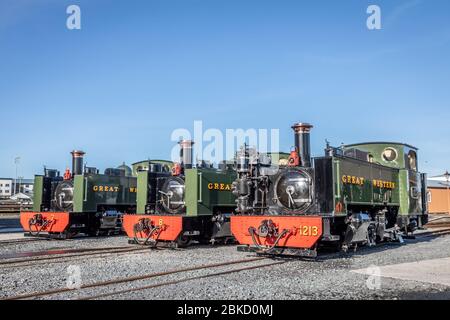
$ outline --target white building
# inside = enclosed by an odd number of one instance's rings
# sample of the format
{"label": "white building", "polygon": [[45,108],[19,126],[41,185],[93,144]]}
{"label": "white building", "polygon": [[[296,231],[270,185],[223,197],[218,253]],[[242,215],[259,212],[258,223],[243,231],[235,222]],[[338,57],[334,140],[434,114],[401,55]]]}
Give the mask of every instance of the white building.
{"label": "white building", "polygon": [[7,178],[0,178],[0,198],[9,198],[12,196],[13,192],[13,179]]}
{"label": "white building", "polygon": [[15,179],[11,178],[0,178],[0,198],[5,199],[9,199],[13,195],[18,193],[22,193],[28,196],[32,197],[34,188],[34,179],[18,179],[16,184]]}
{"label": "white building", "polygon": [[34,180],[32,179],[18,179],[17,182],[16,193],[22,193],[28,196],[32,196],[33,195],[34,185]]}

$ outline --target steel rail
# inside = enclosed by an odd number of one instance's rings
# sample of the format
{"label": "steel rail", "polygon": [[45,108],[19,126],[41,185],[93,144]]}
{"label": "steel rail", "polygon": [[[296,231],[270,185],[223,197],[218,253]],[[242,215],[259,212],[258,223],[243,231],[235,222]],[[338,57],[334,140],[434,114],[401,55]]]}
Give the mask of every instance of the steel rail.
{"label": "steel rail", "polygon": [[267,267],[286,263],[289,261],[279,261],[277,262],[270,263],[259,265],[246,267],[230,270],[202,275],[190,277],[182,279],[164,282],[159,283],[145,286],[127,289],[91,296],[79,298],[74,300],[88,300],[97,299],[119,294],[127,293],[135,291],[145,290],[165,286],[177,284],[184,282],[201,279],[213,277],[235,273],[245,271]]}
{"label": "steel rail", "polygon": [[18,253],[6,254],[0,255],[0,262],[9,259],[27,258],[43,256],[63,255],[65,254],[78,253],[93,252],[110,250],[134,248],[130,246],[121,246],[119,247],[108,247],[86,248],[76,248],[78,249],[68,248],[52,249],[39,251],[17,252]]}
{"label": "steel rail", "polygon": [[[64,263],[77,261],[84,258],[87,255],[75,255],[69,257],[67,259],[63,259],[67,257],[59,257],[56,259],[49,261],[34,260],[31,262],[25,262],[18,264],[12,264],[8,265],[0,266],[0,270],[4,270],[10,268],[37,266],[45,264],[60,264]],[[111,252],[105,252],[93,253],[88,255],[95,259],[103,258],[109,255],[116,254],[131,254],[129,255],[136,254],[145,253],[145,249],[141,249],[143,250],[139,250],[129,251],[127,250]]]}
{"label": "steel rail", "polygon": [[[8,297],[1,299],[2,300],[16,300],[21,299],[34,298],[68,292],[74,292],[83,289],[106,286],[149,279],[159,277],[180,273],[205,269],[239,264],[269,259],[268,257],[256,257],[256,258],[236,260],[227,262],[203,265],[167,271],[123,278],[114,279],[106,281],[96,282],[84,285],[78,288],[60,288],[39,292]],[[287,263],[288,261],[285,260],[266,264],[247,267],[202,275],[164,282],[154,284],[145,286],[115,291],[107,293],[83,297],[78,299],[84,300],[97,299],[114,295],[136,291],[143,290],[176,284],[189,281],[206,278],[229,274],[249,270]],[[450,228],[448,229],[440,229],[416,235],[418,237],[426,237],[436,235],[450,234]],[[139,248],[140,250],[144,250],[143,248]]]}
{"label": "steel rail", "polygon": [[444,229],[440,229],[428,231],[416,235],[416,238],[426,237],[443,235],[450,234],[450,228],[442,228]]}
{"label": "steel rail", "polygon": [[239,264],[261,260],[268,259],[264,257],[256,257],[258,258],[245,259],[223,262],[221,263],[209,264],[191,267],[178,269],[173,270],[128,277],[109,280],[105,281],[96,282],[80,286],[79,288],[60,288],[39,292],[14,296],[3,298],[3,300],[15,300],[40,297],[51,295],[60,293],[78,291],[77,290],[89,288],[99,287],[136,281],[180,273],[224,266]]}
{"label": "steel rail", "polygon": [[4,240],[0,240],[0,245],[7,244],[5,245],[12,244],[18,244],[30,242],[41,241],[45,241],[43,240],[50,241],[47,239],[42,238],[38,239],[31,238],[29,239],[14,239]]}
{"label": "steel rail", "polygon": [[106,249],[93,252],[84,252],[77,254],[59,254],[58,256],[42,257],[38,257],[31,259],[10,260],[6,261],[0,261],[0,266],[6,266],[18,264],[24,263],[35,262],[46,261],[50,260],[63,259],[77,257],[81,257],[97,255],[106,254],[139,251],[143,251],[150,250],[147,248],[140,248],[133,247],[131,248],[114,248],[107,250]]}

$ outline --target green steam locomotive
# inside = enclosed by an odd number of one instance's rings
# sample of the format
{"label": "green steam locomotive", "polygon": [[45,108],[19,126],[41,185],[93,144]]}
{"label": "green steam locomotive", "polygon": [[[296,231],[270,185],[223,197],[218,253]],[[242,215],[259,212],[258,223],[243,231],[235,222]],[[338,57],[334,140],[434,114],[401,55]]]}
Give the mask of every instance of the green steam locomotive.
{"label": "green steam locomotive", "polygon": [[72,151],[72,172],[68,168],[62,177],[57,170],[45,169],[44,175],[35,176],[34,205],[32,212],[22,212],[20,217],[21,223],[26,235],[37,236],[46,235],[51,237],[66,238],[82,233],[90,236],[115,233],[121,232],[122,222],[122,216],[125,212],[132,213],[136,211],[137,178],[133,174],[132,170],[124,164],[116,168],[109,168],[105,170],[104,174],[100,174],[97,168],[83,166],[84,151]]}
{"label": "green steam locomotive", "polygon": [[296,150],[292,152],[286,165],[273,165],[270,159],[245,146],[236,154],[236,169],[239,177],[233,184],[233,192],[237,198],[237,214],[231,217],[231,226],[233,234],[242,245],[238,250],[251,251],[267,254],[286,254],[315,256],[319,246],[328,245],[336,245],[344,250],[364,244],[373,245],[384,240],[395,240],[402,241],[404,235],[408,235],[428,222],[428,214],[426,196],[426,174],[418,172],[417,157],[417,148],[404,143],[375,142],[345,145],[335,149],[327,144],[324,157],[310,158],[310,135],[311,125],[303,123],[293,125]]}
{"label": "green steam locomotive", "polygon": [[206,242],[226,242],[233,238],[229,226],[229,218],[235,207],[235,200],[231,190],[231,185],[236,176],[231,166],[222,162],[217,169],[204,162],[194,167],[192,163],[192,141],[185,140],[180,142],[180,163],[156,162],[148,163],[147,168],[138,172],[137,215],[124,215],[124,229],[132,243],[156,245],[159,241],[178,246],[187,246],[191,241]]}

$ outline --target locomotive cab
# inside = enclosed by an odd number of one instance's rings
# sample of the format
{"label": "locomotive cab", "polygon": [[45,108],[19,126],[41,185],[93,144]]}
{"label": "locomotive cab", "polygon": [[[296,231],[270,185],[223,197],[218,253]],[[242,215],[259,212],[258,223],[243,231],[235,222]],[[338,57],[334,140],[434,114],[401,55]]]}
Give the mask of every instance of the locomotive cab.
{"label": "locomotive cab", "polygon": [[391,142],[373,142],[369,143],[362,143],[343,146],[344,152],[352,148],[356,148],[368,154],[369,159],[374,163],[387,167],[398,169],[398,184],[405,187],[398,190],[398,201],[396,223],[407,232],[411,232],[418,228],[423,227],[428,221],[426,194],[427,186],[427,175],[419,172],[418,161],[418,150],[416,147],[406,144]]}

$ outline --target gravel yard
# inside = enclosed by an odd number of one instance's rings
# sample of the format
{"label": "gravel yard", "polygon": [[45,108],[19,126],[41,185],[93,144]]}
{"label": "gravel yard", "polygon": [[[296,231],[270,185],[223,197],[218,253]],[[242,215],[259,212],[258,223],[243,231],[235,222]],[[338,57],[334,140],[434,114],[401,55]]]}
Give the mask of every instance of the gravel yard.
{"label": "gravel yard", "polygon": [[[378,287],[369,289],[366,283],[370,275],[352,272],[356,270],[376,266],[396,265],[401,263],[444,258],[450,257],[450,236],[431,237],[414,240],[406,240],[406,244],[388,244],[373,248],[363,248],[356,252],[345,255],[337,253],[324,253],[315,260],[296,259],[288,260],[281,264],[228,274],[197,279],[104,297],[104,299],[430,299],[450,299],[450,287],[440,284],[383,277],[382,271]],[[245,259],[252,259],[254,255],[237,251],[235,246],[212,247],[208,246],[194,246],[187,249],[171,250],[167,249],[100,255],[43,261],[23,266],[6,265],[0,267],[0,277],[1,281],[0,296],[5,297],[64,287],[74,268],[79,268],[81,283],[86,284],[120,278],[209,264]],[[72,299],[83,298],[104,293],[145,286],[240,268],[273,263],[273,259],[263,259],[242,264],[217,267],[213,269],[203,269],[119,284],[77,290],[41,297],[37,299]],[[35,241],[17,244],[0,244],[0,255],[16,252],[38,251],[59,248],[85,248],[129,246],[125,237],[119,237],[81,239],[66,241]]]}

